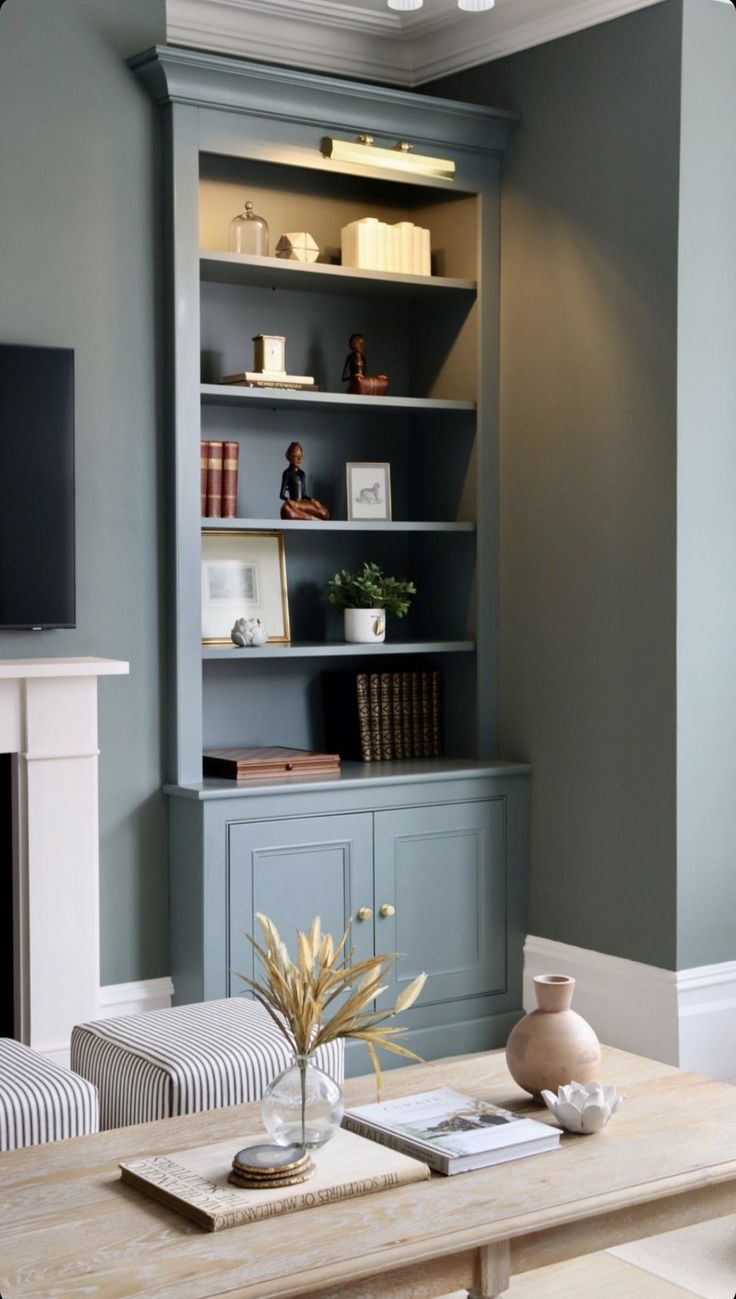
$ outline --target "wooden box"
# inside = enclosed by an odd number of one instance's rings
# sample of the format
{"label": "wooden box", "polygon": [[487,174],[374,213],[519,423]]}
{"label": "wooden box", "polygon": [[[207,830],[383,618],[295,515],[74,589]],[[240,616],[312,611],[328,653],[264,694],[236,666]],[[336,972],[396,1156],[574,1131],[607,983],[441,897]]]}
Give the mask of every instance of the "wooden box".
{"label": "wooden box", "polygon": [[236,780],[273,778],[282,775],[334,775],[340,771],[340,758],[338,754],[330,754],[283,747],[254,747],[250,748],[228,748],[205,751],[203,757],[204,775]]}

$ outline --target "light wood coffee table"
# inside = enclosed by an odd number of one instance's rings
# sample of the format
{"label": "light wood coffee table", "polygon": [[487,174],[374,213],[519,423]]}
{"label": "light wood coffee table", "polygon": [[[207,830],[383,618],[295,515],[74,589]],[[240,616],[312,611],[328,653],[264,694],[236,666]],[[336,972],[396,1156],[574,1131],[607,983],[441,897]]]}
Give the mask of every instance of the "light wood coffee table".
{"label": "light wood coffee table", "polygon": [[[0,1294],[6,1299],[193,1299],[274,1299],[278,1296],[307,1296],[318,1299],[420,1299],[464,1288],[484,1299],[504,1293],[510,1275],[736,1211],[736,1089],[616,1050],[605,1049],[602,1077],[623,1089],[628,1099],[603,1135],[592,1137],[563,1136],[561,1150],[452,1178],[433,1177],[427,1182],[209,1235],[118,1180],[118,1159],[160,1153],[232,1138],[234,1152],[245,1135],[259,1130],[258,1106],[250,1105],[130,1128],[0,1156]],[[544,1118],[509,1078],[501,1052],[393,1071],[385,1075],[386,1097],[447,1085]],[[348,1104],[373,1100],[373,1079],[362,1078],[345,1085]]]}

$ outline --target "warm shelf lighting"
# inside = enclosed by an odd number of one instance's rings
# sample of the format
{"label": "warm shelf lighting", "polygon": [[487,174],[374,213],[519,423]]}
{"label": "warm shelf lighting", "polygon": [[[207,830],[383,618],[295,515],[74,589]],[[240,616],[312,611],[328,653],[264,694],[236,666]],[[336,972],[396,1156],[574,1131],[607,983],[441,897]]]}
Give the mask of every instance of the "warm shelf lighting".
{"label": "warm shelf lighting", "polygon": [[455,178],[455,161],[424,155],[414,154],[409,141],[399,141],[392,149],[376,146],[372,135],[364,134],[352,141],[330,137],[322,138],[321,149],[323,156],[345,163],[379,167],[383,169],[397,170],[450,180]]}
{"label": "warm shelf lighting", "polygon": [[423,0],[387,0],[389,8],[400,11],[408,11],[417,10],[423,6]]}

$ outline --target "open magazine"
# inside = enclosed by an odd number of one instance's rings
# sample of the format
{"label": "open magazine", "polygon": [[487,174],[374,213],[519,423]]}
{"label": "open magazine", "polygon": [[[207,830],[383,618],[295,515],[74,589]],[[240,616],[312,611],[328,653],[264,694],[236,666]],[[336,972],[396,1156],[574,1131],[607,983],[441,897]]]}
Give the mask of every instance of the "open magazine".
{"label": "open magazine", "polygon": [[544,1123],[516,1115],[489,1102],[471,1097],[450,1088],[442,1088],[390,1101],[361,1106],[345,1111],[343,1124],[348,1130],[423,1161],[436,1171],[449,1175],[552,1150],[558,1147],[561,1134],[559,1130]]}

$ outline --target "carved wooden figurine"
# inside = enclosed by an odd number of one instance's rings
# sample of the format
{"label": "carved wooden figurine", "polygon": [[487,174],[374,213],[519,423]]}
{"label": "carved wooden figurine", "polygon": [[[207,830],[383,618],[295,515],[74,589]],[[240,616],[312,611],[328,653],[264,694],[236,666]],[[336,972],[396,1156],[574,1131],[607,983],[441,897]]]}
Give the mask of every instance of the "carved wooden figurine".
{"label": "carved wooden figurine", "polygon": [[365,339],[363,335],[358,333],[351,335],[349,342],[351,350],[345,361],[342,377],[342,382],[348,382],[348,393],[356,395],[385,395],[388,388],[388,377],[384,374],[373,376],[367,375],[367,360],[365,354]]}
{"label": "carved wooden figurine", "polygon": [[329,511],[317,500],[306,495],[306,477],[302,468],[303,458],[303,450],[300,443],[292,441],[285,454],[290,466],[283,472],[281,486],[280,497],[282,501],[281,514],[282,519],[299,519],[329,520]]}

